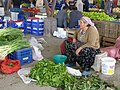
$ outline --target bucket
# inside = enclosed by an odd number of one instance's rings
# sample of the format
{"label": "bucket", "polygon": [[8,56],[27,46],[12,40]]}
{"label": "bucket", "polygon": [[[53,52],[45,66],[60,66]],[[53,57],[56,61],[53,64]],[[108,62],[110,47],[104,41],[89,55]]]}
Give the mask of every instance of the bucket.
{"label": "bucket", "polygon": [[65,62],[67,58],[67,56],[58,54],[56,55],[53,56],[53,57],[55,64],[60,64],[65,63]]}
{"label": "bucket", "polygon": [[16,12],[11,12],[11,19],[14,20],[18,20],[18,14],[20,13]]}
{"label": "bucket", "polygon": [[105,58],[101,58],[102,62],[102,74],[109,75],[113,75],[114,73],[116,60],[114,58],[110,57],[103,57]]}

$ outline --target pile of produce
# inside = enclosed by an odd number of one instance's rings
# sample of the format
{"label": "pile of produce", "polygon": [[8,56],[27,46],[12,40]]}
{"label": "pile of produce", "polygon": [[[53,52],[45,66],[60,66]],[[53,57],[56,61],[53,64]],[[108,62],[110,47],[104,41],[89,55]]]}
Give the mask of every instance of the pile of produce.
{"label": "pile of produce", "polygon": [[31,70],[29,76],[31,78],[37,80],[36,83],[41,86],[50,86],[59,88],[63,88],[65,90],[106,90],[104,89],[108,86],[105,82],[98,78],[98,76],[92,76],[84,78],[85,77],[79,77],[73,76],[67,73],[66,68],[67,67],[63,64],[59,64],[57,65],[51,61],[46,59],[42,59],[44,60],[37,62],[39,63],[35,65]]}
{"label": "pile of produce", "polygon": [[14,28],[4,28],[6,29],[1,29],[0,32],[0,59],[3,60],[4,60],[4,59],[6,55],[10,54],[10,53],[15,51],[26,47],[30,47],[29,43],[27,41],[23,40],[24,36],[24,35],[21,30]]}
{"label": "pile of produce", "polygon": [[14,28],[4,28],[6,29],[1,29],[0,32],[0,41],[11,41],[17,39],[21,39],[25,36],[24,35],[21,30]]}
{"label": "pile of produce", "polygon": [[83,12],[83,15],[88,17],[93,20],[101,21],[105,21],[116,20],[112,17],[111,17],[103,12]]}
{"label": "pile of produce", "polygon": [[118,13],[120,13],[120,8],[118,6],[117,8],[113,8],[113,12]]}

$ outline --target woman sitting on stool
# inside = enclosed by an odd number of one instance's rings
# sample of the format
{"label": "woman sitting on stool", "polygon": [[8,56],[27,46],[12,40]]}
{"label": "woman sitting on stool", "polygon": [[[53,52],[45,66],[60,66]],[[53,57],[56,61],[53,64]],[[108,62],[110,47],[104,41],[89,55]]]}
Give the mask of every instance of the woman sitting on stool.
{"label": "woman sitting on stool", "polygon": [[91,18],[86,17],[82,17],[80,20],[80,29],[76,31],[76,33],[75,34],[72,42],[67,41],[67,40],[63,43],[65,43],[66,56],[68,57],[66,63],[66,65],[73,64],[75,64],[77,62],[80,66],[82,70],[82,75],[84,76],[88,76],[90,73],[91,66],[93,65],[95,59],[95,55],[99,53],[100,53],[100,49],[98,48],[100,48],[99,39],[99,35],[98,31],[90,19]]}

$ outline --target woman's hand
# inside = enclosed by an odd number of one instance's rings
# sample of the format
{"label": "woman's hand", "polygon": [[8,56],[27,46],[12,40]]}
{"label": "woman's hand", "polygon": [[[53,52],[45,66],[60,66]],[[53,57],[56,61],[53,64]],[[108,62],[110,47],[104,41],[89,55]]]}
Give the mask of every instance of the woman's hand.
{"label": "woman's hand", "polygon": [[80,47],[76,50],[76,55],[79,56],[79,52],[83,49]]}
{"label": "woman's hand", "polygon": [[74,44],[76,41],[76,39],[74,37],[73,40]]}

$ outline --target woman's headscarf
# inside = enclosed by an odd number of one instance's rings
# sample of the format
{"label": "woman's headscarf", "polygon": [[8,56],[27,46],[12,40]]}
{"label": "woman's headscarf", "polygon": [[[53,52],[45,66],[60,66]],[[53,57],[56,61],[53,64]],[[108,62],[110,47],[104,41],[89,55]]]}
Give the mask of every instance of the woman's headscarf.
{"label": "woman's headscarf", "polygon": [[94,26],[94,24],[91,20],[91,19],[85,16],[82,17],[89,25]]}

